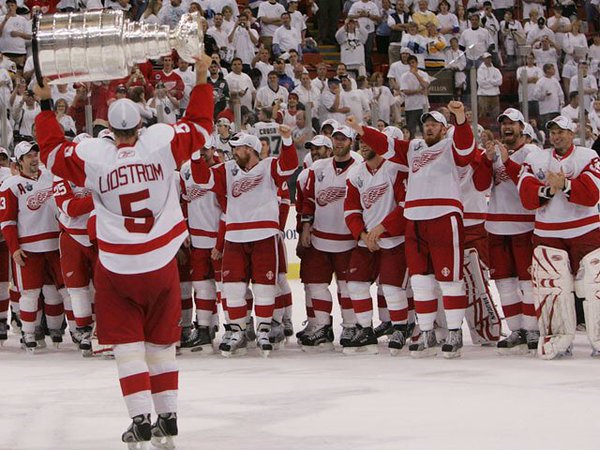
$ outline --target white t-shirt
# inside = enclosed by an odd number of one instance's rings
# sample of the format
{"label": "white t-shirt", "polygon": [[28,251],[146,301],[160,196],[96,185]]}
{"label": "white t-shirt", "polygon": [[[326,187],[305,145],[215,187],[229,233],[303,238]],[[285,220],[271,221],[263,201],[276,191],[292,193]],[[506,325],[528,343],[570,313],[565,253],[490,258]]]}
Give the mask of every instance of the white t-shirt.
{"label": "white t-shirt", "polygon": [[230,92],[233,91],[245,91],[245,94],[241,98],[241,105],[253,109],[252,100],[252,94],[256,91],[249,76],[245,73],[241,73],[238,75],[233,72],[229,72],[225,77],[229,87]]}
{"label": "white t-shirt", "polygon": [[360,17],[360,13],[363,12],[369,13],[372,16],[381,16],[380,9],[373,1],[364,2],[361,0],[354,3],[351,7],[348,14],[350,16],[359,16],[357,20],[360,28],[368,34],[375,32],[376,24],[371,18],[365,17]]}
{"label": "white t-shirt", "polygon": [[301,44],[301,34],[296,28],[292,27],[288,29],[283,26],[279,26],[275,31],[273,35],[273,45],[277,44],[282,52],[286,52],[292,49],[298,50]]}
{"label": "white t-shirt", "polygon": [[274,70],[274,69],[273,65],[261,61],[257,61],[254,67],[260,71],[262,75],[261,81],[259,87],[263,87],[267,85],[268,77],[268,73]]}
{"label": "white t-shirt", "polygon": [[[251,41],[250,34],[258,40],[258,32],[253,29],[246,29],[239,26],[235,31],[232,44],[235,49],[235,55],[241,59],[243,64],[251,64],[256,52],[256,45]],[[263,76],[266,80],[266,76],[264,73]],[[262,86],[262,79],[261,84]]]}
{"label": "white t-shirt", "polygon": [[[264,1],[264,2],[260,4],[258,11],[257,18],[261,19],[262,17],[275,18],[279,19],[284,12],[285,12],[285,8],[281,4],[277,3],[272,4],[268,1]],[[272,37],[277,29],[281,25],[271,24],[265,24],[261,22],[261,36]]]}
{"label": "white t-shirt", "polygon": [[[4,27],[2,35],[0,37],[0,52],[5,53],[12,53],[21,55],[25,55],[27,53],[26,46],[26,40],[20,37],[11,37],[11,32],[16,31],[29,34],[31,35],[32,31],[31,26],[31,22],[20,16],[16,16],[8,19],[8,20]],[[0,21],[4,21],[4,16],[1,16]]]}
{"label": "white t-shirt", "polygon": [[192,67],[188,67],[188,68],[184,73],[178,68],[173,70],[176,74],[180,76],[184,83],[184,91],[182,99],[180,101],[180,108],[185,109],[189,102],[189,97],[192,90],[196,83],[196,76],[195,72]]}
{"label": "white t-shirt", "polygon": [[[405,110],[410,111],[423,109],[424,105],[428,104],[427,96],[422,94],[413,94],[411,95],[405,95]],[[422,87],[415,75],[409,71],[403,74],[400,78],[400,90],[414,90],[421,89]],[[419,70],[418,73],[425,81],[430,81],[429,76],[423,71]]]}

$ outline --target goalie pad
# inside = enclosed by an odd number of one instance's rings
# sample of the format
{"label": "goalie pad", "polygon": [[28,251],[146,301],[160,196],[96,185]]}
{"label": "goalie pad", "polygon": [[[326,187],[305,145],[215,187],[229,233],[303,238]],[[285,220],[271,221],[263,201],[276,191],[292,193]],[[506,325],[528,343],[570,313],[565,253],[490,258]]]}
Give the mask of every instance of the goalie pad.
{"label": "goalie pad", "polygon": [[492,299],[489,287],[488,279],[484,271],[484,267],[475,248],[470,248],[464,250],[464,264],[463,268],[465,287],[468,303],[465,315],[473,344],[478,345],[490,344],[499,341],[501,334],[501,321],[500,316]]}
{"label": "goalie pad", "polygon": [[573,289],[574,288],[568,254],[566,251],[544,246],[537,246],[534,251],[532,266],[533,293],[540,332],[540,338],[538,346],[538,355],[543,359],[554,359],[570,353],[576,329],[576,316]]}
{"label": "goalie pad", "polygon": [[581,261],[576,283],[578,296],[585,299],[583,303],[588,338],[593,349],[594,355],[597,355],[600,351],[600,249],[596,249],[585,256]]}

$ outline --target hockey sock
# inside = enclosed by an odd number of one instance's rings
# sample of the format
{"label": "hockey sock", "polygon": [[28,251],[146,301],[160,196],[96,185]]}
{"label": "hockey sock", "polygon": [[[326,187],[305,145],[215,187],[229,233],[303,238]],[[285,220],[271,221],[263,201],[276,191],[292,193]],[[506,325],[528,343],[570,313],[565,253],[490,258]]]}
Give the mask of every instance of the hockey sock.
{"label": "hockey sock", "polygon": [[415,308],[414,295],[412,290],[413,289],[409,286],[406,291],[408,307],[408,322],[411,323],[415,323],[416,321],[416,315]]}
{"label": "hockey sock", "polygon": [[145,343],[146,357],[150,378],[150,384],[153,402],[156,413],[160,414],[172,412],[177,412],[178,380],[178,368],[176,360],[175,345],[157,345],[149,343]]}
{"label": "hockey sock", "polygon": [[17,290],[16,286],[12,285],[9,291],[10,304],[13,312],[19,317],[20,317],[20,301],[21,295],[19,291]]}
{"label": "hockey sock", "polygon": [[8,319],[8,312],[10,300],[9,299],[9,288],[8,290],[9,282],[0,282],[0,319]]}
{"label": "hockey sock", "polygon": [[247,286],[245,294],[245,298],[247,307],[246,322],[249,323],[252,315],[254,298],[252,290]]}
{"label": "hockey sock", "polygon": [[38,301],[41,289],[32,289],[30,290],[23,290],[21,294],[20,303],[20,316],[22,323],[22,329],[24,333],[34,333],[38,314]]}
{"label": "hockey sock", "polygon": [[247,302],[245,298],[247,284],[243,282],[223,282],[224,306],[226,303],[226,313],[229,318],[228,323],[239,325],[242,330],[246,329],[247,306]]}
{"label": "hockey sock", "polygon": [[48,329],[61,329],[63,322],[65,309],[64,306],[63,299],[59,293],[53,285],[43,285],[42,291],[44,298],[44,311],[46,318]]}
{"label": "hockey sock", "polygon": [[429,331],[433,329],[438,307],[438,303],[436,282],[433,275],[414,275],[410,277],[414,297],[415,309],[418,318],[419,326],[422,331]]}
{"label": "hockey sock", "polygon": [[140,414],[150,414],[152,410],[151,384],[149,370],[146,360],[146,351],[144,342],[133,342],[135,343],[121,344],[114,345],[113,351],[117,365],[119,379],[123,397],[130,417],[133,417]]}
{"label": "hockey sock", "polygon": [[394,324],[406,324],[408,317],[408,301],[406,295],[406,291],[400,287],[385,284],[381,286],[382,291],[385,296],[384,301],[387,305],[386,311],[389,311],[388,316],[389,320]]}
{"label": "hockey sock", "polygon": [[71,305],[75,318],[76,324],[79,328],[93,325],[91,294],[89,287],[85,287],[75,288],[68,288],[68,292],[71,299]]}
{"label": "hockey sock", "polygon": [[278,274],[278,284],[283,301],[284,315],[285,318],[292,318],[292,294],[290,285],[287,278],[287,274],[282,272]]}
{"label": "hockey sock", "polygon": [[72,305],[72,301],[67,289],[64,287],[60,289],[59,288],[58,292],[63,302],[65,315],[68,325],[70,332],[74,332],[77,327],[76,319],[74,313]]}
{"label": "hockey sock", "polygon": [[196,315],[198,324],[202,326],[210,326],[213,314],[216,307],[216,297],[217,295],[215,281],[211,279],[207,280],[197,281],[192,282],[195,295]]}
{"label": "hockey sock", "polygon": [[193,317],[193,311],[192,288],[192,283],[188,281],[184,282],[180,282],[181,302],[181,326],[185,327],[189,327],[192,325]]}
{"label": "hockey sock", "polygon": [[275,298],[274,303],[273,320],[279,323],[281,323],[283,318],[284,312],[284,303],[283,296],[278,294]]}
{"label": "hockey sock", "polygon": [[255,311],[257,327],[262,323],[270,325],[273,318],[275,303],[275,297],[277,292],[277,288],[275,285],[253,284],[253,290],[255,297]]}
{"label": "hockey sock", "polygon": [[[332,297],[327,284],[321,283],[308,283],[306,287],[312,306],[315,322],[321,325],[329,324],[333,304]],[[309,318],[311,312],[307,312]],[[307,305],[307,311],[310,309]]]}
{"label": "hockey sock", "polygon": [[357,319],[352,305],[352,301],[350,297],[346,281],[341,281],[337,280],[338,300],[341,309],[342,321],[342,326],[353,326],[357,323]]}
{"label": "hockey sock", "polygon": [[463,322],[468,301],[465,293],[464,282],[462,281],[453,281],[449,282],[445,281],[441,281],[438,283],[442,293],[443,303],[448,329],[460,329]]}
{"label": "hockey sock", "polygon": [[533,292],[533,286],[531,280],[519,280],[519,287],[522,293],[523,328],[527,330],[538,330],[539,328],[535,308]]}
{"label": "hockey sock", "polygon": [[352,281],[348,281],[347,285],[351,300],[353,309],[358,323],[363,327],[368,327],[372,326],[373,307],[372,300],[370,293],[370,282]]}
{"label": "hockey sock", "polygon": [[377,291],[377,297],[378,315],[380,322],[387,322],[391,321],[390,314],[383,291],[382,286],[378,286]]}
{"label": "hockey sock", "polygon": [[517,331],[523,328],[523,313],[521,297],[518,291],[518,281],[516,277],[494,280],[499,294],[504,315],[508,328],[512,331]]}

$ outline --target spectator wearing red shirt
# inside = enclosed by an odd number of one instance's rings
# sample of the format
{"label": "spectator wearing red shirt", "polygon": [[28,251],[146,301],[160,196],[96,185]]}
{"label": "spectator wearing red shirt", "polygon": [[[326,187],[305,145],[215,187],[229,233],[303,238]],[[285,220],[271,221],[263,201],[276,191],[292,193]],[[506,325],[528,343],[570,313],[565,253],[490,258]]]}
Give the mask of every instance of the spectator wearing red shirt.
{"label": "spectator wearing red shirt", "polygon": [[154,88],[158,82],[162,82],[167,90],[169,91],[172,96],[179,100],[183,97],[185,86],[183,81],[180,76],[173,71],[174,67],[173,56],[165,56],[163,59],[163,69],[159,71],[154,71],[152,77],[151,82]]}

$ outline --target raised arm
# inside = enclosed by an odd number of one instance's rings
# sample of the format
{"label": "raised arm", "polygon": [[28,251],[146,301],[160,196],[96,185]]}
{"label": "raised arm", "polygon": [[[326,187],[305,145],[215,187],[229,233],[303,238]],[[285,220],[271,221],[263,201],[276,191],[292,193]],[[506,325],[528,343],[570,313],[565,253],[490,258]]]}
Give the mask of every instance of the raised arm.
{"label": "raised arm", "polygon": [[408,165],[408,156],[409,141],[400,140],[389,137],[375,129],[370,127],[366,127],[359,124],[355,117],[351,116],[346,119],[346,124],[360,135],[366,144],[373,149],[377,153],[387,159],[407,167]]}
{"label": "raised arm", "polygon": [[293,141],[291,137],[291,128],[285,125],[279,125],[279,132],[282,137],[282,143],[280,156],[273,162],[272,173],[273,178],[278,186],[282,186],[298,167],[299,162],[295,146],[293,145]]}

